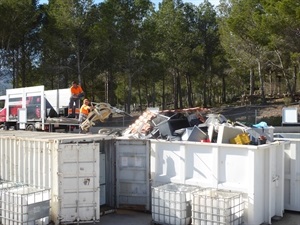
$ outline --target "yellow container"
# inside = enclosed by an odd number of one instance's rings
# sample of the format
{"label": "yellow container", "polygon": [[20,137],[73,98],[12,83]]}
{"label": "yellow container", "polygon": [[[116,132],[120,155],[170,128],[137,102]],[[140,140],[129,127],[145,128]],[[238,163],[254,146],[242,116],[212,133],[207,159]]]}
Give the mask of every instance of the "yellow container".
{"label": "yellow container", "polygon": [[239,144],[246,145],[250,143],[250,139],[249,134],[245,133],[241,133],[243,134],[240,134],[235,137],[230,139],[230,143],[233,144]]}

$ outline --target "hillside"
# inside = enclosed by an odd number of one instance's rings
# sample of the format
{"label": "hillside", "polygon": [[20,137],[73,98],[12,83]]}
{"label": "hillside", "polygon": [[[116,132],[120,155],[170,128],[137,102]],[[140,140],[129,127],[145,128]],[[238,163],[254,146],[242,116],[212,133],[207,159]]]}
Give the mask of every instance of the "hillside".
{"label": "hillside", "polygon": [[218,108],[213,108],[210,110],[214,113],[222,114],[228,119],[232,121],[236,121],[243,122],[247,124],[253,124],[262,121],[268,122],[268,125],[276,126],[280,126],[282,121],[282,111],[284,107],[292,107],[299,109],[299,103],[286,105],[282,102],[272,102],[266,105],[257,105],[235,106],[225,106]]}
{"label": "hillside", "polygon": [[[218,107],[210,108],[208,112],[205,112],[204,117],[206,113],[207,114],[221,114],[225,116],[229,120],[233,122],[237,121],[243,123],[247,125],[252,125],[261,121],[265,122],[271,126],[281,126],[282,120],[282,109],[285,107],[296,107],[300,112],[300,107],[298,103],[285,105],[283,101],[276,101],[270,102],[266,105],[262,105],[258,104],[254,105],[229,105]],[[142,112],[135,112],[130,114],[132,117],[126,115],[114,114],[108,119],[103,122],[97,122],[97,126],[108,127],[127,127],[133,123],[138,119]]]}

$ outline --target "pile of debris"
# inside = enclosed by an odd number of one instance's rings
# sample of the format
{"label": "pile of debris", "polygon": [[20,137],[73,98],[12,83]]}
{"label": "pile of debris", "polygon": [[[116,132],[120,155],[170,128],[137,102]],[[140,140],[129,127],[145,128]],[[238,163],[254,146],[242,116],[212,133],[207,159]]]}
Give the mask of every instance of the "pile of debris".
{"label": "pile of debris", "polygon": [[273,127],[269,127],[264,121],[249,127],[240,122],[231,122],[226,117],[221,114],[214,114],[210,113],[209,109],[199,108],[194,108],[179,110],[174,110],[160,111],[156,108],[149,108],[131,125],[123,132],[123,136],[138,139],[162,139],[172,141],[185,141],[204,142],[217,143],[246,144],[257,145],[264,144],[268,142],[273,142]]}

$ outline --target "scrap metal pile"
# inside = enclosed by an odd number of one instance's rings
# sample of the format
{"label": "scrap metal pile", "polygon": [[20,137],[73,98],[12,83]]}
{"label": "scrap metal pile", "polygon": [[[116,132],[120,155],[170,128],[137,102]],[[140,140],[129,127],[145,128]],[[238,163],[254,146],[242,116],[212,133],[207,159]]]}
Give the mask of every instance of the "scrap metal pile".
{"label": "scrap metal pile", "polygon": [[138,139],[162,139],[172,141],[190,141],[199,142],[222,143],[258,145],[273,141],[273,127],[270,127],[264,122],[249,127],[240,122],[231,122],[226,117],[221,114],[214,114],[210,113],[209,109],[199,108],[194,108],[179,110],[174,110],[160,111],[150,108],[145,111],[138,119],[123,132],[123,136]]}

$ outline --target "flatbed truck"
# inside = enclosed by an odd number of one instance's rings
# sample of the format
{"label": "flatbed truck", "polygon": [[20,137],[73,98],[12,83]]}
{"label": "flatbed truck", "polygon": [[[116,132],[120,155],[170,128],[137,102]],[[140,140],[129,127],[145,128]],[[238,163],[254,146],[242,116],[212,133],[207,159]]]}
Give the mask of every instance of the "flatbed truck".
{"label": "flatbed truck", "polygon": [[78,120],[75,118],[67,118],[67,112],[70,95],[70,88],[51,90],[45,90],[44,86],[32,86],[34,87],[29,87],[9,89],[6,90],[6,95],[0,96],[0,106],[3,106],[0,110],[0,129],[12,130],[47,131],[51,132],[58,131],[68,132],[79,127]]}

